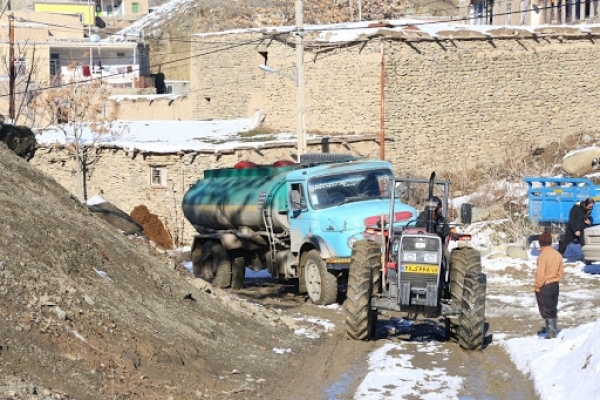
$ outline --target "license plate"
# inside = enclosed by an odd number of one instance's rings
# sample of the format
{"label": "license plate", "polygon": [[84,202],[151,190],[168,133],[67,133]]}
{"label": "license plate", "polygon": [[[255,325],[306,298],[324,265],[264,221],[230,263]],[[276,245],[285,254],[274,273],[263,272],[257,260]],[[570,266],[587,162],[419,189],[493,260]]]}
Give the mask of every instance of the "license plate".
{"label": "license plate", "polygon": [[425,265],[415,264],[405,264],[402,268],[402,272],[412,273],[431,274],[437,274],[438,272],[438,266]]}

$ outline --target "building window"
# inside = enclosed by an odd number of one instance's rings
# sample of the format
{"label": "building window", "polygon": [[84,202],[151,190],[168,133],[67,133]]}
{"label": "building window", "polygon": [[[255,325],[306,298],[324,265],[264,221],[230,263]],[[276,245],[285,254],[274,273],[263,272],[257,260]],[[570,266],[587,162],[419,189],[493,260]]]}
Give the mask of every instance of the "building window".
{"label": "building window", "polygon": [[25,58],[19,58],[14,61],[15,73],[17,75],[26,75],[27,73],[27,63]]}
{"label": "building window", "polygon": [[136,14],[139,13],[139,4],[137,3],[132,3],[132,13]]}
{"label": "building window", "polygon": [[485,1],[477,1],[471,4],[471,24],[474,25],[481,25],[485,24]]}
{"label": "building window", "polygon": [[167,85],[166,94],[172,94],[173,92],[173,85]]}
{"label": "building window", "polygon": [[506,25],[512,25],[512,21],[511,17],[512,13],[512,5],[510,2],[506,4]]}
{"label": "building window", "polygon": [[165,187],[167,182],[166,177],[166,170],[164,167],[158,166],[151,166],[150,169],[150,185],[153,187]]}
{"label": "building window", "polygon": [[117,57],[124,57],[125,55],[125,53],[123,52],[117,52]]}

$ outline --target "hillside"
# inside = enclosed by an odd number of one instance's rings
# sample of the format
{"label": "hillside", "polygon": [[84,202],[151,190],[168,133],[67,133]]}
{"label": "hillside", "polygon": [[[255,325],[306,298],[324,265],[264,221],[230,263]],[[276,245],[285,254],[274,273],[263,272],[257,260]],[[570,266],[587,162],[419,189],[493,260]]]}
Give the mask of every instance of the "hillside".
{"label": "hillside", "polygon": [[[240,0],[228,2],[216,0],[174,0],[164,3],[147,16],[121,32],[121,34],[138,36],[143,31],[144,40],[150,45],[150,58],[153,73],[163,72],[168,80],[189,80],[190,34],[266,26],[295,25],[295,0]],[[399,19],[407,15],[418,16],[449,16],[457,14],[457,8],[453,1],[433,0],[416,0],[412,1],[400,0],[383,1],[379,0],[362,0],[361,20],[384,20]],[[334,0],[318,0],[304,3],[303,24],[328,24],[358,20],[357,2],[353,0],[340,1]]]}
{"label": "hillside", "polygon": [[[0,394],[2,398],[25,399],[167,399],[217,398],[219,394],[235,392],[241,386],[248,387],[248,379],[266,378],[271,382],[279,376],[288,356],[274,353],[272,349],[278,347],[300,350],[307,342],[297,336],[271,312],[252,309],[225,294],[207,290],[178,263],[158,252],[143,239],[128,237],[95,216],[50,177],[38,171],[0,143],[0,336]],[[237,369],[249,374],[231,373]]]}

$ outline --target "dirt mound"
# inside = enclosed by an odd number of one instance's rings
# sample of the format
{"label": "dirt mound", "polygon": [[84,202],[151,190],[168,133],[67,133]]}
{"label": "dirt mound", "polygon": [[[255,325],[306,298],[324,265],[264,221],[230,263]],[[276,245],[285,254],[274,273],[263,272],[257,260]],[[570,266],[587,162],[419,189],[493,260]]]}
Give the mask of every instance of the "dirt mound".
{"label": "dirt mound", "polygon": [[130,215],[135,221],[143,227],[143,234],[163,249],[172,249],[172,238],[165,228],[162,222],[156,214],[152,214],[144,204],[139,206],[136,206]]}
{"label": "dirt mound", "polygon": [[263,382],[282,378],[287,355],[276,354],[272,349],[277,346],[301,351],[302,341],[283,324],[275,322],[279,316],[252,308],[246,309],[225,293],[216,294],[211,288],[200,285],[183,266],[175,265],[141,239],[130,238],[97,217],[50,177],[38,171],[0,143],[0,339],[0,396],[33,399],[167,399],[221,398],[238,392],[259,391]]}

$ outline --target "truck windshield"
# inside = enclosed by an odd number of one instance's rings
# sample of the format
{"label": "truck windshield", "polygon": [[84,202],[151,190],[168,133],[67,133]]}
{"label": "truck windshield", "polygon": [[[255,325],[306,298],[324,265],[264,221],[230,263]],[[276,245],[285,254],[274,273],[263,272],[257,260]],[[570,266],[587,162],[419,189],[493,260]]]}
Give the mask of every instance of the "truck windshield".
{"label": "truck windshield", "polygon": [[387,198],[390,197],[390,188],[393,181],[393,175],[390,170],[382,169],[380,170],[366,170],[362,171],[346,172],[342,174],[322,176],[313,178],[308,181],[308,192],[311,204],[314,209],[323,209],[354,201],[363,201],[367,199]]}

